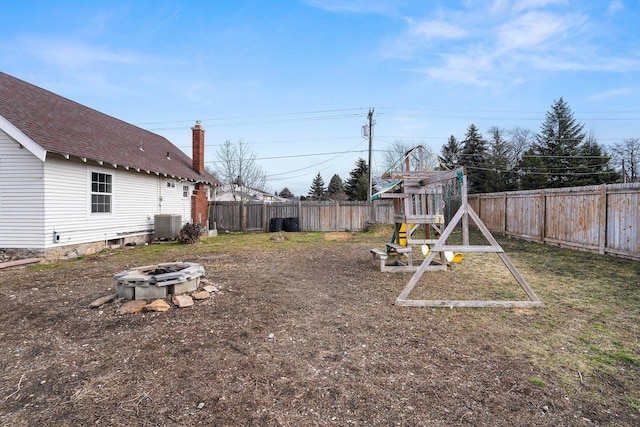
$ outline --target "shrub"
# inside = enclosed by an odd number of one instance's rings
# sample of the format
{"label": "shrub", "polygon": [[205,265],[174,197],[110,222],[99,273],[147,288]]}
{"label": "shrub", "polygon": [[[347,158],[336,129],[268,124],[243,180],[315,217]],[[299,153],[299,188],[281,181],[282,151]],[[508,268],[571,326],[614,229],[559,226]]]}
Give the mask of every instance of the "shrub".
{"label": "shrub", "polygon": [[185,244],[193,244],[199,241],[200,236],[202,233],[203,227],[199,224],[190,223],[186,223],[181,229],[177,235],[177,239],[180,243]]}

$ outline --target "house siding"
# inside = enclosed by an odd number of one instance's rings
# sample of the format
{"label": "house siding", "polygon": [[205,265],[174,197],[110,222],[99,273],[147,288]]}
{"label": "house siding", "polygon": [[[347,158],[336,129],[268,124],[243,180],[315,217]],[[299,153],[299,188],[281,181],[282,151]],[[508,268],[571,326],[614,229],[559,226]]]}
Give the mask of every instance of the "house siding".
{"label": "house siding", "polygon": [[43,163],[27,150],[21,147],[4,132],[0,129],[0,248],[42,248],[44,224],[43,219],[44,205],[43,180],[44,174]]}
{"label": "house siding", "polygon": [[[142,171],[128,170],[78,161],[61,158],[46,159],[46,225],[45,234],[52,238],[45,242],[47,248],[59,246],[101,241],[106,243],[134,236],[148,235],[153,232],[155,214],[163,213],[180,214],[188,222],[190,214],[189,199],[182,198],[182,184],[176,183],[176,187],[168,187],[167,182],[176,181]],[[112,211],[108,213],[91,213],[91,175],[92,171],[112,175]],[[54,234],[60,238],[54,242]]]}
{"label": "house siding", "polygon": [[[193,190],[193,184],[188,182],[181,182],[177,180],[168,178],[162,180],[161,191],[161,201],[158,213],[165,214],[177,214],[181,215],[182,224],[188,223],[191,219],[191,194]],[[183,197],[183,186],[188,186],[187,197]],[[175,184],[175,187],[171,187],[167,186],[167,183]]]}
{"label": "house siding", "polygon": [[[142,236],[147,241],[153,233],[155,214],[180,214],[184,223],[191,221],[191,195],[194,184],[141,171],[70,158],[50,153],[44,163],[0,131],[0,250],[19,250],[52,258],[64,256],[76,246],[84,245],[87,250],[77,250],[76,254],[95,252],[111,242],[120,243]],[[91,212],[91,172],[103,173],[112,175],[112,212],[96,214]],[[188,186],[188,196],[183,198],[183,185]]]}

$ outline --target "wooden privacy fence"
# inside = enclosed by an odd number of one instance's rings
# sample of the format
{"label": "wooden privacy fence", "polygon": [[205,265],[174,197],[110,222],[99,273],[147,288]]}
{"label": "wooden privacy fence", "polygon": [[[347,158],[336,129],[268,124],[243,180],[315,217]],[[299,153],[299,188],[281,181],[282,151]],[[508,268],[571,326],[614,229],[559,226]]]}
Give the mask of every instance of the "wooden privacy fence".
{"label": "wooden privacy fence", "polygon": [[393,206],[389,201],[357,202],[346,201],[336,202],[305,201],[294,203],[232,202],[210,202],[209,207],[209,213],[210,229],[215,226],[218,230],[239,231],[268,231],[270,223],[273,218],[296,218],[300,231],[361,231],[366,229],[368,223],[393,223]]}
{"label": "wooden privacy fence", "polygon": [[490,230],[542,243],[547,243],[640,260],[640,183],[619,184],[482,194],[468,195],[469,203]]}

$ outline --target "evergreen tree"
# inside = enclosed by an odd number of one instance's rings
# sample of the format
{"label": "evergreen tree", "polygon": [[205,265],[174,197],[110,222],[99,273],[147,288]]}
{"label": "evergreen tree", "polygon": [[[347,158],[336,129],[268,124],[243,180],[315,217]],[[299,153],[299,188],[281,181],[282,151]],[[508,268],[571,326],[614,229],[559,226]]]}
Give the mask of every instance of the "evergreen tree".
{"label": "evergreen tree", "polygon": [[336,200],[345,200],[346,198],[344,182],[343,181],[338,174],[334,174],[331,179],[327,188],[327,195],[329,199]]}
{"label": "evergreen tree", "polygon": [[350,172],[350,178],[346,181],[345,188],[345,192],[349,200],[356,201],[366,201],[368,193],[368,166],[365,160],[360,158],[356,163],[356,168]]}
{"label": "evergreen tree", "polygon": [[562,97],[553,103],[551,111],[546,113],[546,120],[541,126],[541,132],[535,136],[535,150],[545,163],[547,171],[547,183],[549,187],[564,187],[576,185],[579,181],[574,173],[581,168],[582,158],[576,157],[581,155],[580,145],[585,137],[583,130],[584,125],[575,120],[571,109]]}
{"label": "evergreen tree", "polygon": [[489,144],[489,154],[487,160],[487,166],[491,170],[487,171],[487,190],[490,192],[499,192],[512,190],[516,188],[515,181],[511,167],[512,162],[511,157],[512,155],[510,143],[504,137],[504,131],[497,127],[490,128],[491,137]]}
{"label": "evergreen tree", "polygon": [[542,158],[536,155],[533,148],[529,148],[522,156],[517,166],[518,180],[518,188],[522,190],[529,190],[546,188],[547,184],[546,165]]}
{"label": "evergreen tree", "polygon": [[282,198],[288,199],[292,199],[295,198],[294,194],[286,187],[284,187],[280,193],[279,196]]}
{"label": "evergreen tree", "polygon": [[315,200],[326,200],[326,192],[323,180],[319,171],[312,182],[312,185],[308,193],[310,199]]}
{"label": "evergreen tree", "polygon": [[475,125],[471,124],[468,129],[463,142],[460,164],[467,166],[468,170],[468,185],[470,193],[481,193],[489,191],[489,186],[487,170],[487,143],[483,138],[481,134]]}
{"label": "evergreen tree", "polygon": [[462,148],[455,136],[451,135],[448,140],[446,144],[441,148],[441,154],[438,158],[440,164],[440,168],[445,168],[450,170],[456,168],[459,164]]}
{"label": "evergreen tree", "polygon": [[596,185],[609,183],[613,183],[619,180],[620,176],[611,166],[611,158],[602,147],[598,144],[594,135],[591,132],[580,147],[581,165],[576,171],[576,175],[574,181],[574,185]]}

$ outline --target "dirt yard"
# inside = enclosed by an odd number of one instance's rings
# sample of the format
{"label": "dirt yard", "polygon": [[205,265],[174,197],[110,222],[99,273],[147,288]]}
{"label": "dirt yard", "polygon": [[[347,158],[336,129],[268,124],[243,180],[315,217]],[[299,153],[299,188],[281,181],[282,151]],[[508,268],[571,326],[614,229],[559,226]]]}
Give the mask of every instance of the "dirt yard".
{"label": "dirt yard", "polygon": [[[384,233],[292,233],[275,240],[271,234],[221,235],[194,245],[157,245],[119,249],[78,260],[0,270],[0,425],[7,426],[134,426],[358,426],[417,425],[536,426],[640,425],[640,268],[636,262],[502,239],[500,244],[546,306],[533,309],[412,308],[392,305],[412,274],[381,273],[372,262],[369,250],[389,239]],[[114,301],[97,308],[88,308],[91,302],[114,291],[112,275],[131,267],[169,261],[200,262],[206,270],[205,280],[221,290],[188,308],[118,315],[124,301]],[[470,292],[481,298],[523,299],[516,283],[511,289],[498,258],[488,258],[469,256],[451,271],[426,273],[415,297],[462,298]]]}

